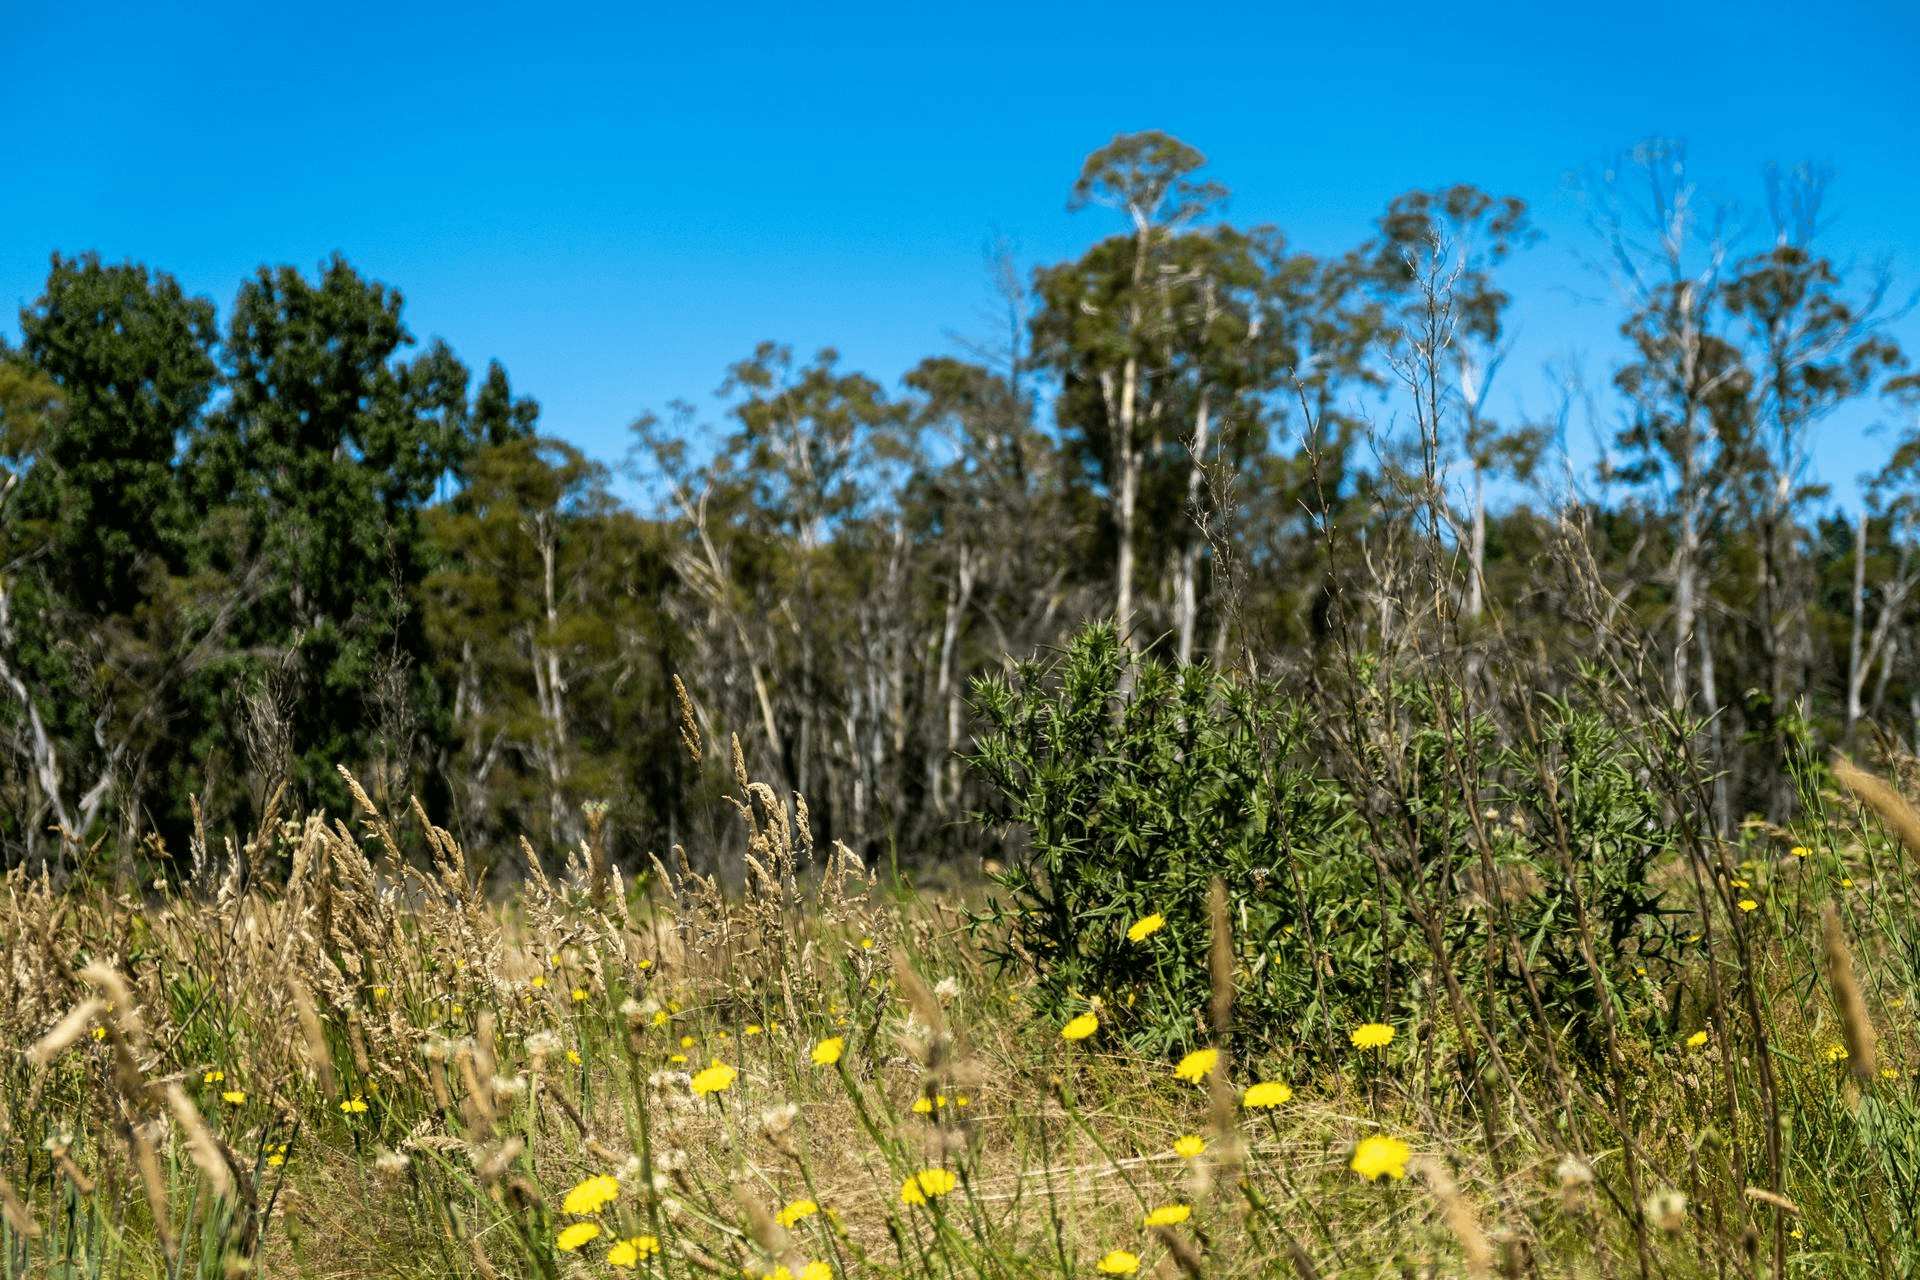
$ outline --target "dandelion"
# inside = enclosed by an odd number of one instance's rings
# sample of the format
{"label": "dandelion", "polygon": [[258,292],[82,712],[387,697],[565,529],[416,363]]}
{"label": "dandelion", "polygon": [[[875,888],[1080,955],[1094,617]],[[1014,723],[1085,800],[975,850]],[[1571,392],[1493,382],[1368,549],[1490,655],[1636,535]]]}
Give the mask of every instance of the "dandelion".
{"label": "dandelion", "polygon": [[810,1261],[801,1269],[799,1280],[831,1280],[833,1274],[830,1265],[817,1261]]}
{"label": "dandelion", "polygon": [[1791,851],[1792,856],[1801,859],[1808,858],[1811,854],[1811,850],[1803,846],[1794,846]]}
{"label": "dandelion", "polygon": [[1191,1216],[1191,1207],[1185,1204],[1175,1204],[1154,1209],[1144,1217],[1144,1225],[1150,1227],[1173,1226],[1184,1222]]}
{"label": "dandelion", "polygon": [[831,1066],[840,1061],[844,1047],[843,1037],[834,1036],[821,1040],[814,1047],[811,1054],[812,1060],[816,1065]]}
{"label": "dandelion", "polygon": [[281,1167],[285,1163],[287,1147],[287,1143],[281,1143],[272,1148],[266,1163],[271,1167]]}
{"label": "dandelion", "polygon": [[1213,1069],[1218,1059],[1218,1050],[1211,1048],[1205,1048],[1188,1053],[1174,1069],[1176,1078],[1200,1084]]}
{"label": "dandelion", "polygon": [[1360,1049],[1383,1048],[1391,1042],[1395,1035],[1395,1030],[1392,1026],[1376,1023],[1370,1023],[1358,1027],[1350,1033],[1350,1040],[1353,1046]]}
{"label": "dandelion", "polygon": [[706,1095],[725,1091],[732,1085],[737,1073],[733,1068],[715,1060],[710,1066],[695,1074],[691,1081],[692,1090],[697,1095]]}
{"label": "dandelion", "polygon": [[609,1248],[606,1261],[615,1266],[628,1267],[637,1265],[642,1258],[656,1254],[660,1251],[658,1239],[653,1236],[637,1236],[618,1241]]}
{"label": "dandelion", "polygon": [[688,1059],[686,1055],[681,1053],[676,1053],[669,1056],[668,1060],[671,1064],[678,1065],[683,1065],[687,1063]]}
{"label": "dandelion", "polygon": [[743,1034],[747,1036],[756,1036],[762,1034],[763,1030],[761,1024],[750,1023],[745,1026]]}
{"label": "dandelion", "polygon": [[223,1070],[210,1070],[203,1074],[203,1083],[207,1084],[211,1084],[223,1082],[225,1078]]}
{"label": "dandelion", "polygon": [[905,1180],[900,1192],[901,1203],[908,1205],[925,1205],[930,1197],[935,1197],[951,1192],[957,1184],[956,1176],[950,1171],[943,1169],[926,1169]]}
{"label": "dandelion", "polygon": [[571,992],[571,997],[574,1002],[584,1002],[588,997],[588,993],[586,989],[582,988],[574,988]]}
{"label": "dandelion", "polygon": [[656,1010],[653,1015],[651,1021],[652,1025],[659,1026],[667,1024],[670,1020],[670,1015],[664,1010]]}
{"label": "dandelion", "polygon": [[1130,1275],[1136,1272],[1139,1266],[1139,1258],[1133,1253],[1123,1250],[1113,1250],[1104,1256],[1096,1265],[1096,1269],[1104,1274],[1117,1275]]}
{"label": "dandelion", "polygon": [[238,1106],[245,1103],[247,1094],[243,1091],[237,1090],[222,1092],[222,1099],[229,1104]]}
{"label": "dandelion", "polygon": [[1099,1027],[1098,1017],[1090,1011],[1079,1015],[1067,1022],[1060,1032],[1061,1038],[1071,1041],[1078,1041],[1090,1037]]}
{"label": "dandelion", "polygon": [[1848,1059],[1850,1055],[1846,1046],[1841,1044],[1835,1044],[1828,1047],[1823,1054],[1828,1062],[1839,1062]]}
{"label": "dandelion", "polygon": [[1396,1180],[1404,1178],[1411,1151],[1406,1143],[1397,1139],[1376,1135],[1361,1140],[1355,1151],[1349,1167],[1371,1183],[1384,1175]]}
{"label": "dandelion", "polygon": [[815,1201],[808,1199],[800,1199],[790,1203],[776,1214],[777,1221],[784,1227],[791,1228],[798,1222],[817,1213],[820,1209]]}
{"label": "dandelion", "polygon": [[1852,888],[1854,882],[1849,878],[1842,878],[1841,883],[1842,888]]}
{"label": "dandelion", "polygon": [[681,1039],[680,1044],[683,1049],[689,1049],[696,1043],[695,1038],[690,1035],[684,1035]]}
{"label": "dandelion", "polygon": [[859,943],[860,947],[865,950],[871,950],[875,944],[871,938],[867,937],[862,937]]}
{"label": "dandelion", "polygon": [[1173,1145],[1174,1152],[1179,1156],[1185,1159],[1192,1159],[1202,1154],[1206,1148],[1206,1143],[1204,1139],[1196,1135],[1186,1135],[1177,1139]]}
{"label": "dandelion", "polygon": [[912,1109],[915,1114],[928,1114],[934,1109],[933,1103],[923,1095],[914,1102]]}
{"label": "dandelion", "polygon": [[1137,943],[1142,941],[1165,926],[1166,921],[1163,915],[1156,912],[1134,922],[1127,931],[1127,937],[1129,941]]}
{"label": "dandelion", "polygon": [[1758,903],[1754,900],[1750,898],[1743,898],[1735,904],[1739,910],[1743,912],[1752,912],[1758,908]]}
{"label": "dandelion", "polygon": [[339,1110],[349,1114],[364,1113],[367,1109],[367,1105],[363,1098],[357,1096],[339,1103]]}
{"label": "dandelion", "polygon": [[1709,1041],[1709,1034],[1706,1030],[1702,1029],[1689,1036],[1686,1041],[1686,1045],[1690,1048],[1698,1048],[1703,1046]]}
{"label": "dandelion", "polygon": [[563,1200],[562,1212],[574,1215],[587,1215],[596,1213],[619,1196],[619,1184],[615,1177],[608,1175],[598,1175],[584,1180],[572,1188]]}
{"label": "dandelion", "polygon": [[566,1061],[571,1065],[580,1066],[583,1060],[577,1051],[569,1049],[565,1054]]}
{"label": "dandelion", "polygon": [[1274,1107],[1288,1102],[1293,1095],[1289,1084],[1281,1082],[1260,1082],[1247,1089],[1243,1097],[1243,1105],[1247,1107]]}
{"label": "dandelion", "polygon": [[546,984],[546,979],[542,976],[535,975],[530,981],[531,986],[537,988],[543,988]]}
{"label": "dandelion", "polygon": [[576,1250],[601,1234],[601,1228],[597,1223],[584,1222],[573,1224],[564,1229],[557,1238],[556,1247],[563,1252]]}

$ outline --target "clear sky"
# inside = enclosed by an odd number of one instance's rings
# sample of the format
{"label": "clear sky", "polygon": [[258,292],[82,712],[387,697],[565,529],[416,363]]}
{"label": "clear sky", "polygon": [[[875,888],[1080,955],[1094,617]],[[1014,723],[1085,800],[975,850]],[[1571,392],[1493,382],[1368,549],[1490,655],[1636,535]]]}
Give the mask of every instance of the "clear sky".
{"label": "clear sky", "polygon": [[[9,127],[0,180],[0,310],[37,296],[53,249],[146,261],[227,308],[240,281],[262,262],[314,267],[333,250],[403,291],[415,335],[443,337],[476,371],[494,357],[544,406],[544,429],[617,461],[632,417],[677,397],[706,402],[726,368],[762,339],[841,349],[845,363],[891,383],[926,354],[954,351],[950,333],[985,333],[982,245],[998,231],[1014,239],[1026,266],[1070,257],[1115,227],[1108,212],[1066,213],[1065,194],[1085,154],[1119,132],[1161,127],[1203,149],[1233,192],[1232,221],[1280,224],[1302,248],[1330,253],[1355,245],[1396,192],[1466,180],[1529,200],[1548,236],[1510,274],[1522,339],[1494,408],[1547,409],[1541,361],[1574,348],[1603,384],[1615,354],[1608,311],[1573,301],[1603,291],[1576,258],[1590,247],[1562,178],[1651,134],[1683,137],[1715,192],[1757,204],[1763,164],[1813,159],[1837,170],[1829,249],[1844,260],[1893,254],[1902,298],[1920,286],[1920,6],[1905,0],[1748,3],[1241,5],[842,5],[136,4],[11,0],[0,20],[0,105]],[[1844,490],[1880,448],[1856,420],[1829,432],[1818,463]],[[1899,335],[1920,356],[1920,328],[1909,317]]]}

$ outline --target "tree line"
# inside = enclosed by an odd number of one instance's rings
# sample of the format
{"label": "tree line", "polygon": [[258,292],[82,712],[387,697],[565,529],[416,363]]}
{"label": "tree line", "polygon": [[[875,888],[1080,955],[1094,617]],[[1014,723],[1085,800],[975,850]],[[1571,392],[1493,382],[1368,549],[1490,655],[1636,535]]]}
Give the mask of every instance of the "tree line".
{"label": "tree line", "polygon": [[[1006,323],[999,339],[923,360],[895,391],[821,353],[766,343],[726,371],[719,425],[682,403],[635,421],[627,470],[651,500],[642,510],[615,499],[610,468],[540,430],[539,409],[496,362],[478,377],[442,342],[416,343],[397,292],[336,257],[314,273],[264,267],[242,285],[225,320],[162,270],[58,255],[0,370],[0,854],[6,863],[75,860],[100,849],[180,852],[320,806],[346,813],[345,765],[383,808],[419,800],[476,851],[527,841],[549,856],[604,832],[618,861],[718,838],[714,800],[733,786],[735,738],[754,772],[806,797],[815,835],[906,862],[976,853],[970,680],[1112,618],[1131,648],[1326,689],[1352,681],[1354,655],[1433,654],[1432,605],[1407,589],[1409,556],[1438,553],[1448,568],[1449,659],[1488,662],[1487,636],[1549,656],[1531,679],[1547,694],[1593,646],[1558,597],[1568,556],[1581,558],[1608,623],[1644,655],[1635,671],[1686,724],[1715,769],[1716,822],[1791,815],[1793,752],[1874,732],[1920,743],[1920,659],[1911,630],[1920,575],[1920,387],[1891,336],[1888,276],[1839,265],[1821,251],[1823,173],[1769,170],[1757,216],[1704,207],[1676,143],[1646,143],[1581,182],[1599,269],[1614,290],[1625,353],[1610,373],[1610,447],[1597,473],[1571,474],[1563,443],[1586,392],[1571,372],[1550,412],[1510,422],[1492,410],[1511,342],[1502,267],[1538,237],[1524,202],[1464,184],[1395,198],[1364,243],[1337,255],[1303,253],[1276,226],[1237,227],[1193,146],[1150,131],[1120,136],[1089,156],[1068,197],[1104,233],[1077,258],[1020,274],[1004,248],[990,260]],[[1822,513],[1809,459],[1821,422],[1847,404],[1869,404],[1901,427],[1855,512]]]}

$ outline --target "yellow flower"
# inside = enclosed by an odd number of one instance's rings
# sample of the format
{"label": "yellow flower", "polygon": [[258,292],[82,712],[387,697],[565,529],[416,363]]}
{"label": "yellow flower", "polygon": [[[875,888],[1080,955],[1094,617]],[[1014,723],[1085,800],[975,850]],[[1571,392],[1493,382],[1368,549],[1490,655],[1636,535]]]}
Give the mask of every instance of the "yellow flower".
{"label": "yellow flower", "polygon": [[736,1076],[735,1069],[716,1060],[710,1066],[695,1074],[691,1081],[691,1088],[696,1095],[705,1095],[724,1091],[730,1087]]}
{"label": "yellow flower", "polygon": [[1164,915],[1156,912],[1134,922],[1127,931],[1128,941],[1141,942],[1165,926]]}
{"label": "yellow flower", "polygon": [[1841,883],[1842,887],[1847,888],[1853,887],[1853,881],[1849,878],[1842,878]]}
{"label": "yellow flower", "polygon": [[571,1065],[581,1065],[582,1060],[577,1051],[571,1049],[566,1051],[565,1055],[567,1062]]}
{"label": "yellow flower", "polygon": [[1133,1253],[1122,1250],[1113,1250],[1104,1256],[1095,1266],[1102,1273],[1113,1275],[1130,1275],[1136,1272],[1139,1266],[1139,1258]]}
{"label": "yellow flower", "polygon": [[1803,859],[1811,856],[1811,850],[1803,846],[1794,846],[1791,851],[1792,856]]}
{"label": "yellow flower", "polygon": [[1355,1150],[1350,1167],[1368,1181],[1374,1181],[1384,1175],[1394,1179],[1403,1179],[1410,1152],[1406,1143],[1397,1139],[1375,1135],[1362,1140]]}
{"label": "yellow flower", "polygon": [[1192,1215],[1190,1206],[1183,1204],[1176,1204],[1155,1209],[1145,1216],[1144,1225],[1150,1227],[1176,1225],[1186,1221]]}
{"label": "yellow flower", "polygon": [[97,1026],[93,1028],[92,1036],[96,1040],[104,1040],[107,1034],[105,1026]]}
{"label": "yellow flower", "polygon": [[210,1070],[203,1074],[203,1083],[211,1084],[223,1082],[225,1078],[224,1071],[218,1070]]}
{"label": "yellow flower", "polygon": [[958,1183],[953,1172],[943,1169],[926,1169],[906,1180],[901,1189],[900,1198],[903,1204],[912,1205],[926,1204],[929,1197],[934,1197],[951,1192]]}
{"label": "yellow flower", "polygon": [[655,1236],[637,1236],[616,1242],[608,1251],[607,1260],[612,1265],[624,1267],[636,1266],[641,1258],[659,1253],[659,1242]]}
{"label": "yellow flower", "polygon": [[562,1212],[574,1215],[594,1214],[619,1196],[619,1184],[615,1177],[608,1175],[598,1175],[581,1181],[569,1191],[562,1203]]}
{"label": "yellow flower", "polygon": [[835,1036],[821,1040],[814,1046],[811,1056],[815,1064],[826,1066],[834,1065],[840,1060],[844,1047],[844,1038]]}
{"label": "yellow flower", "polygon": [[1205,1048],[1188,1053],[1176,1067],[1174,1073],[1177,1078],[1196,1083],[1202,1082],[1212,1070],[1218,1059],[1218,1050],[1211,1048]]}
{"label": "yellow flower", "polygon": [[1893,1068],[1882,1068],[1880,1074],[1883,1078],[1891,1080],[1897,1080],[1900,1074],[1898,1070]]}
{"label": "yellow flower", "polygon": [[669,1056],[668,1060],[671,1064],[680,1065],[684,1065],[688,1060],[686,1054],[676,1053]]}
{"label": "yellow flower", "polygon": [[1743,879],[1734,879],[1730,881],[1732,887],[1741,889],[1750,888],[1749,882]]}
{"label": "yellow flower", "polygon": [[1250,1107],[1274,1107],[1285,1103],[1291,1099],[1292,1093],[1290,1086],[1281,1082],[1261,1082],[1250,1087],[1244,1094],[1243,1105]]}
{"label": "yellow flower", "polygon": [[1702,1029],[1689,1036],[1686,1041],[1687,1046],[1691,1048],[1698,1048],[1704,1046],[1709,1040],[1709,1034],[1706,1030]]}
{"label": "yellow flower", "polygon": [[808,1199],[794,1200],[779,1211],[776,1217],[781,1226],[791,1228],[799,1221],[818,1212],[819,1208],[815,1201]]}
{"label": "yellow flower", "polygon": [[643,959],[638,963],[638,968],[643,971],[649,970],[653,965],[652,961]]}
{"label": "yellow flower", "polygon": [[245,1104],[247,1094],[243,1091],[235,1090],[223,1092],[222,1097],[225,1102],[234,1105]]}
{"label": "yellow flower", "polygon": [[574,1251],[598,1236],[602,1229],[597,1223],[589,1222],[571,1224],[561,1232],[556,1241],[556,1247],[563,1251]]}
{"label": "yellow flower", "polygon": [[651,1021],[652,1025],[658,1026],[664,1025],[670,1021],[670,1015],[664,1010],[656,1010],[652,1017]]}
{"label": "yellow flower", "polygon": [[1173,1145],[1173,1151],[1182,1158],[1190,1159],[1198,1156],[1204,1152],[1206,1148],[1205,1140],[1197,1135],[1187,1135],[1179,1138]]}
{"label": "yellow flower", "polygon": [[1395,1033],[1394,1028],[1386,1024],[1370,1023],[1357,1028],[1350,1033],[1350,1040],[1354,1047],[1362,1049],[1383,1048],[1393,1040]]}
{"label": "yellow flower", "polygon": [[833,1274],[830,1265],[817,1261],[809,1261],[801,1270],[799,1280],[831,1280]]}
{"label": "yellow flower", "polygon": [[367,1109],[367,1105],[361,1097],[356,1097],[339,1103],[339,1109],[344,1113],[364,1113]]}
{"label": "yellow flower", "polygon": [[681,1047],[685,1049],[693,1047],[695,1043],[695,1038],[690,1035],[683,1035],[680,1042]]}
{"label": "yellow flower", "polygon": [[1825,1057],[1830,1062],[1839,1062],[1849,1058],[1849,1051],[1844,1045],[1836,1044],[1829,1046],[1825,1051]]}
{"label": "yellow flower", "polygon": [[863,937],[859,942],[860,948],[870,950],[875,946],[874,941],[870,938]]}
{"label": "yellow flower", "polygon": [[588,992],[583,988],[574,988],[571,992],[571,997],[574,1002],[584,1002],[588,997]]}
{"label": "yellow flower", "polygon": [[747,1036],[754,1036],[762,1034],[763,1029],[761,1025],[757,1024],[747,1024],[744,1030],[743,1034]]}
{"label": "yellow flower", "polygon": [[1092,1035],[1099,1027],[1097,1016],[1090,1011],[1077,1016],[1065,1024],[1060,1033],[1061,1038],[1071,1041],[1082,1040]]}
{"label": "yellow flower", "polygon": [[451,1013],[456,1016],[464,1014],[464,1007],[459,1004],[454,1004],[451,1009]]}
{"label": "yellow flower", "polygon": [[920,1096],[914,1103],[912,1107],[913,1112],[917,1114],[928,1114],[934,1109],[932,1102],[924,1096]]}
{"label": "yellow flower", "polygon": [[1748,898],[1742,898],[1736,905],[1739,910],[1743,912],[1752,912],[1758,908],[1758,903],[1752,899]]}

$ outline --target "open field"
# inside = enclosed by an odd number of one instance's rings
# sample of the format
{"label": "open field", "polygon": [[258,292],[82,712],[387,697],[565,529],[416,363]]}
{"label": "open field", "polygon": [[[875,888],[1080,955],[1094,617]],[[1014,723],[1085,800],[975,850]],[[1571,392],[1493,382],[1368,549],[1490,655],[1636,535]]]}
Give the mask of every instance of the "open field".
{"label": "open field", "polygon": [[[532,872],[509,901],[485,897],[451,839],[418,814],[399,832],[361,806],[362,831],[317,816],[280,822],[240,851],[206,859],[189,882],[118,892],[10,875],[0,925],[2,1276],[689,1276],[1390,1275],[1908,1275],[1920,1257],[1911,1226],[1920,1153],[1909,852],[1826,774],[1811,798],[1819,823],[1793,833],[1749,829],[1721,868],[1657,867],[1693,947],[1638,994],[1617,991],[1597,1055],[1493,993],[1412,985],[1379,1028],[1343,1027],[1317,1051],[1235,1031],[1219,985],[1193,1020],[1198,1061],[1129,1049],[1127,1010],[1084,1001],[1076,1022],[1050,1013],[1038,969],[988,963],[994,925],[967,926],[981,890],[913,891],[819,849],[766,787],[741,788],[753,856],[743,893],[667,866],[634,885],[583,849],[561,878]],[[1256,949],[1245,937],[1191,959],[1246,986]],[[1847,774],[1894,828],[1915,821],[1897,795]],[[1178,922],[1134,928],[1139,949],[1179,945]],[[422,871],[400,853],[408,836],[433,850]]]}

